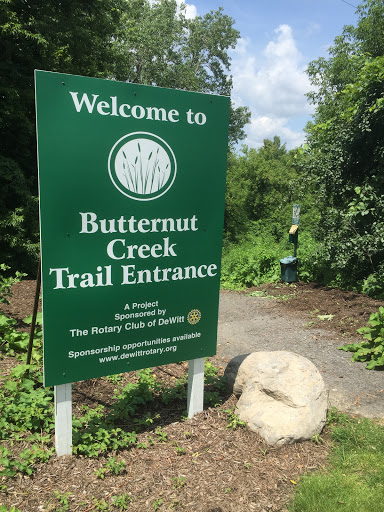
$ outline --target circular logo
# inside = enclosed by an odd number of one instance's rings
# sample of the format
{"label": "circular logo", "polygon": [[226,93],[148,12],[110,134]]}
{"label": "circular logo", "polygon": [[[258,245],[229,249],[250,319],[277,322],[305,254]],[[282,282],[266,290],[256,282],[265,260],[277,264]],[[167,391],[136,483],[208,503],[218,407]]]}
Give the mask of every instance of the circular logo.
{"label": "circular logo", "polygon": [[187,318],[189,323],[193,325],[198,323],[200,321],[201,317],[201,312],[197,309],[192,309],[188,314]]}
{"label": "circular logo", "polygon": [[122,194],[135,200],[144,201],[156,199],[166,193],[170,188],[175,180],[177,167],[175,156],[170,146],[162,139],[156,135],[145,132],[135,132],[126,135],[117,141],[111,149],[108,160],[108,168],[110,177],[114,185]]}

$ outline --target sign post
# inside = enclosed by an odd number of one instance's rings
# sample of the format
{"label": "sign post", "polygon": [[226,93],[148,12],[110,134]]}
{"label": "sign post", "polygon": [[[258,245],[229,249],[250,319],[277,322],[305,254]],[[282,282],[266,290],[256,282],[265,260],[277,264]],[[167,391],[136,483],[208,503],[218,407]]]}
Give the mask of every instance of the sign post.
{"label": "sign post", "polygon": [[72,384],[63,384],[54,387],[55,417],[55,442],[56,452],[58,456],[67,455],[72,453]]}
{"label": "sign post", "polygon": [[[44,382],[46,386],[68,384],[72,382],[186,360],[198,360],[216,354],[218,308],[229,110],[230,98],[42,71],[36,71],[36,98],[39,174],[42,270],[44,349]],[[200,375],[201,362],[192,364],[196,375]],[[193,390],[200,379],[195,376]]]}

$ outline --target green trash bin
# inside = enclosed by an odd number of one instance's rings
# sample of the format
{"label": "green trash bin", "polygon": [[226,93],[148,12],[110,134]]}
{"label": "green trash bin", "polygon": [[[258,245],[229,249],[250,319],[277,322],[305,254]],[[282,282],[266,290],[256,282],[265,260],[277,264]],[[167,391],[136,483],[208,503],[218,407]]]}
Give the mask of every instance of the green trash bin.
{"label": "green trash bin", "polygon": [[297,274],[298,258],[293,256],[289,256],[280,260],[281,270],[281,279],[286,282],[290,283],[293,282],[297,282]]}

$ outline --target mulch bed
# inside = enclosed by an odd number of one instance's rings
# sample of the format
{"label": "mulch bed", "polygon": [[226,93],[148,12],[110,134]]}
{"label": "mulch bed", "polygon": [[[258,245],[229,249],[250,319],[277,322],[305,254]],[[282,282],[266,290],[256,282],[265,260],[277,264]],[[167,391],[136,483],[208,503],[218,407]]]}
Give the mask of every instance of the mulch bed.
{"label": "mulch bed", "polygon": [[[125,493],[128,501],[127,510],[144,512],[154,510],[207,512],[284,511],[297,483],[302,475],[326,466],[330,443],[327,431],[322,434],[322,445],[309,441],[279,448],[269,448],[258,435],[242,427],[235,430],[228,428],[228,415],[225,411],[236,405],[236,397],[230,396],[224,405],[216,409],[210,408],[189,420],[183,420],[179,408],[172,404],[162,405],[160,422],[138,436],[145,443],[150,435],[156,442],[145,449],[134,448],[107,455],[125,462],[125,470],[118,476],[107,476],[102,481],[94,472],[104,466],[108,458],[91,459],[81,456],[52,457],[47,464],[40,464],[32,477],[19,477],[1,483],[6,485],[0,493],[0,505],[16,506],[23,512],[34,512],[62,510],[88,512],[92,510],[125,510],[112,505],[115,498]],[[278,296],[275,306],[303,315],[324,327],[343,333],[355,333],[356,328],[366,324],[370,314],[384,303],[365,296],[310,284],[297,283],[293,285],[267,285],[257,288],[269,295]],[[79,411],[83,403],[91,407],[100,403],[108,406],[115,386],[106,378],[75,383],[73,395],[74,411]],[[13,296],[9,305],[0,305],[3,312],[19,321],[20,328],[27,328],[21,320],[32,313],[35,288],[35,281],[24,281],[13,286]],[[164,366],[155,370],[159,379],[167,379],[170,383],[187,371],[187,364]],[[167,442],[159,441],[153,431],[160,424],[167,436]],[[64,496],[67,492],[68,508],[61,508],[55,491]],[[0,363],[0,373],[6,374],[12,362],[4,358]],[[317,315],[334,315],[329,321],[320,321]],[[126,379],[135,378],[130,373]]]}
{"label": "mulch bed", "polygon": [[[380,306],[384,306],[384,301],[372,298],[364,294],[329,287],[316,283],[306,283],[300,282],[289,284],[285,283],[271,284],[266,284],[256,288],[249,289],[245,293],[256,291],[262,292],[266,295],[276,298],[277,307],[290,313],[308,317],[308,326],[319,327],[338,333],[343,336],[355,336],[357,329],[367,325],[370,314],[377,311]],[[325,315],[329,317],[322,320],[319,316]]]}
{"label": "mulch bed", "polygon": [[[27,512],[60,510],[55,491],[68,496],[69,508],[64,510],[87,512],[93,510],[120,510],[116,508],[100,508],[100,503],[112,504],[116,496],[127,494],[132,500],[127,509],[138,512],[155,510],[156,504],[164,511],[238,512],[246,510],[265,511],[284,511],[295,486],[301,475],[322,467],[326,464],[329,445],[326,434],[324,444],[318,445],[310,441],[280,448],[271,448],[256,434],[244,428],[227,429],[227,416],[222,410],[236,405],[232,396],[223,408],[209,409],[187,421],[174,421],[167,424],[167,410],[162,413],[163,429],[167,434],[167,442],[157,442],[146,449],[132,449],[109,454],[126,463],[126,469],[118,476],[106,476],[104,480],[98,479],[94,472],[105,466],[107,460],[104,456],[96,459],[68,456],[58,459],[53,456],[48,463],[40,465],[32,478],[19,477],[7,482],[7,492],[0,498],[0,502]],[[148,431],[138,437],[145,442],[149,434],[154,440],[157,436]],[[185,454],[178,455],[177,447],[185,450]],[[103,381],[99,379],[98,387]]]}

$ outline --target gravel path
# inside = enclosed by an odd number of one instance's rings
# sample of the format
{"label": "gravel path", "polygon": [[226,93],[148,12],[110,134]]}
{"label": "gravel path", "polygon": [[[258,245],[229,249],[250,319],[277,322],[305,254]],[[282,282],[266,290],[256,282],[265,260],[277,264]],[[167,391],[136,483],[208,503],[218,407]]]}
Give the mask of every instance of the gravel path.
{"label": "gravel path", "polygon": [[307,327],[309,319],[296,315],[290,315],[280,310],[274,299],[248,296],[236,292],[222,291],[220,297],[218,344],[217,356],[225,363],[235,356],[256,351],[267,351],[286,350],[302,355],[312,361],[322,374],[329,393],[329,403],[344,412],[384,420],[384,372],[366,370],[364,363],[350,362],[351,354],[336,348],[348,341],[327,330]]}

